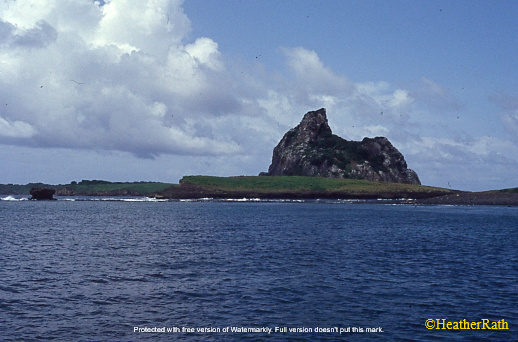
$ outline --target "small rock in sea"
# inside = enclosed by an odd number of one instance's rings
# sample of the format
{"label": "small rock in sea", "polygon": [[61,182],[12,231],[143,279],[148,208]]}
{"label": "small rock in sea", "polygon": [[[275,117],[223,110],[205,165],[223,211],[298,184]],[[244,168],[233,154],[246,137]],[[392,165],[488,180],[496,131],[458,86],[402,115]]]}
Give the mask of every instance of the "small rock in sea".
{"label": "small rock in sea", "polygon": [[30,191],[31,196],[32,194],[31,200],[55,200],[53,197],[56,191],[55,189],[45,188],[32,188]]}

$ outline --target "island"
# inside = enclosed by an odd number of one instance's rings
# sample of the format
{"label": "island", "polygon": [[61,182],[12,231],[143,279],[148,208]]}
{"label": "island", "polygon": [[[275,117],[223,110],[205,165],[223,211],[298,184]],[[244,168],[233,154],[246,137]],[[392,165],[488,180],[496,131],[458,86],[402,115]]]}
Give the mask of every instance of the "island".
{"label": "island", "polygon": [[[344,199],[367,200],[381,199],[417,205],[447,204],[456,205],[518,205],[518,188],[514,188],[479,192],[470,192],[422,185],[416,172],[408,168],[404,157],[386,137],[365,138],[361,141],[347,140],[334,134],[328,124],[325,107],[318,110],[306,113],[298,125],[286,132],[273,151],[272,162],[267,172],[262,172],[257,176],[216,177],[212,176],[184,176],[178,184],[154,182],[112,182],[101,180],[84,180],[68,184],[52,185],[37,183],[22,185],[9,184],[0,186],[0,194],[11,195],[28,194],[32,188],[45,189],[44,194],[47,198],[52,191],[57,196],[144,196],[159,199],[181,200],[186,199],[261,199],[284,200]],[[37,196],[44,193],[39,189]]]}
{"label": "island", "polygon": [[156,198],[181,199],[192,198],[228,198],[232,199],[247,198],[277,199],[403,199],[430,198],[454,193],[455,191],[442,188],[425,186],[413,184],[404,184],[351,179],[330,178],[299,176],[273,176],[269,177],[257,176],[217,177],[211,176],[186,176],[181,179],[178,185],[171,186],[167,189],[151,194]]}

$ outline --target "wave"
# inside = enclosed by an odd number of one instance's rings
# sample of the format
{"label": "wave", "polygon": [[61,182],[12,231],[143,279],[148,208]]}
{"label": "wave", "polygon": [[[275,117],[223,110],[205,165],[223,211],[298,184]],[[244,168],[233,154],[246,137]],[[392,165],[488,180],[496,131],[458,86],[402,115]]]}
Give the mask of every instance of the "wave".
{"label": "wave", "polygon": [[273,199],[251,198],[198,198],[196,199],[177,199],[179,200],[173,199],[169,201],[188,202],[291,202],[302,203],[308,200],[288,199]]}
{"label": "wave", "polygon": [[0,200],[5,201],[25,201],[29,199],[27,198],[16,198],[10,195],[6,196],[8,197],[0,198]]}
{"label": "wave", "polygon": [[180,199],[177,201],[182,202],[205,202],[216,201],[212,198],[199,198],[197,199]]}
{"label": "wave", "polygon": [[122,199],[122,201],[127,202],[166,202],[169,200],[165,199],[158,199],[150,197],[146,197],[142,198],[130,198]]}
{"label": "wave", "polygon": [[225,201],[234,202],[258,202],[263,200],[259,198],[241,198],[239,199],[225,199]]}
{"label": "wave", "polygon": [[113,202],[166,202],[170,200],[166,199],[159,199],[147,197],[118,197],[86,196],[70,197],[58,196],[57,199],[63,201],[69,201],[73,202],[78,201],[82,202],[83,201],[97,201],[106,202],[104,201]]}
{"label": "wave", "polygon": [[[86,201],[102,201],[125,202],[165,202],[170,201],[167,199],[159,199],[147,197],[118,198],[116,197],[98,197],[80,196],[76,197],[70,196],[71,197],[65,196],[58,196],[54,198],[59,201],[75,202],[77,201],[81,202]],[[1,201],[27,201],[30,199],[26,197],[21,198],[17,198],[9,194],[8,196],[0,198]]]}
{"label": "wave", "polygon": [[[411,204],[413,200],[404,198],[398,199],[283,199],[241,198],[211,198],[211,197],[192,199],[159,199],[151,197],[118,197],[76,196],[57,196],[57,201],[66,201],[73,202],[77,201],[114,202],[145,202],[149,203],[158,202],[239,202],[268,203],[315,203],[338,204],[368,203],[391,204]],[[28,197],[18,198],[11,195],[6,197],[0,198],[1,201],[27,201]]]}
{"label": "wave", "polygon": [[112,201],[131,202],[164,202],[168,201],[165,199],[160,199],[145,197],[143,198],[103,198],[99,200],[104,201]]}

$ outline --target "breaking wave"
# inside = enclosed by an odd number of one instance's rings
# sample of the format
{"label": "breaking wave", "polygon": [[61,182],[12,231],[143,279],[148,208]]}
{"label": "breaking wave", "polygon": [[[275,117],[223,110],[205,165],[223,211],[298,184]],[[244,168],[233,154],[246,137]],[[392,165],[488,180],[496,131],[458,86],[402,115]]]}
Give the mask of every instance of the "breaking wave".
{"label": "breaking wave", "polygon": [[0,199],[0,200],[5,201],[25,201],[29,199],[27,198],[16,198],[10,195],[9,196],[1,198]]}
{"label": "breaking wave", "polygon": [[[57,201],[70,201],[68,202],[83,201],[110,202],[145,202],[149,203],[158,202],[243,202],[266,203],[318,203],[341,204],[364,203],[395,204],[409,204],[414,200],[408,199],[393,199],[389,200],[385,199],[272,199],[250,198],[211,198],[211,197],[191,199],[160,199],[149,197],[119,197],[85,196],[56,196]],[[25,201],[30,200],[26,197],[17,198],[9,194],[8,196],[0,198],[1,201]]]}
{"label": "breaking wave", "polygon": [[167,199],[159,199],[147,197],[127,197],[123,198],[113,197],[98,197],[85,196],[81,197],[58,197],[58,200],[69,201],[98,201],[121,202],[167,202]]}

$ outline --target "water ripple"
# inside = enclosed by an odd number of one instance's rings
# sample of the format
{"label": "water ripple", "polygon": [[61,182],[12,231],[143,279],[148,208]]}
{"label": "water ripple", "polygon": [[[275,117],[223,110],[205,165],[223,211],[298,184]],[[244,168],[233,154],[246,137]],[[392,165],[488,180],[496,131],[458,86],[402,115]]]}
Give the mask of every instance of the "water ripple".
{"label": "water ripple", "polygon": [[[511,208],[386,206],[374,204],[178,202],[154,203],[131,201],[56,201],[51,203],[0,201],[0,213],[10,224],[1,226],[0,267],[0,323],[6,327],[0,340],[171,340],[171,335],[133,334],[134,326],[288,326],[292,327],[341,326],[382,326],[384,334],[362,334],[362,340],[423,340],[450,339],[453,332],[424,329],[424,321],[429,318],[480,320],[486,317],[518,322],[517,297],[518,285],[518,213]],[[468,340],[511,339],[513,332],[463,331],[453,336]],[[265,340],[265,335],[184,335],[181,340]],[[334,340],[345,337],[318,334],[295,334],[288,336],[274,336],[271,340]]]}

